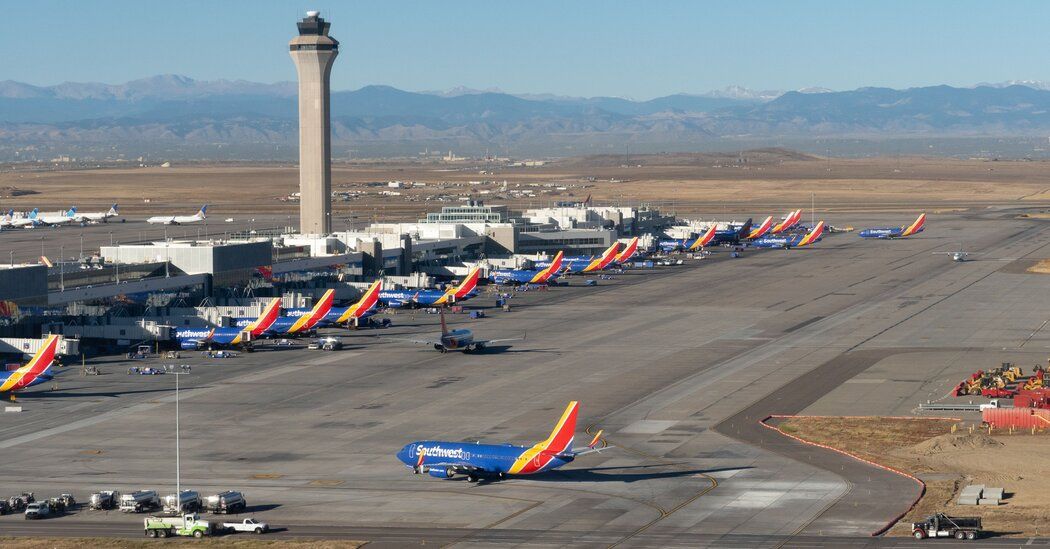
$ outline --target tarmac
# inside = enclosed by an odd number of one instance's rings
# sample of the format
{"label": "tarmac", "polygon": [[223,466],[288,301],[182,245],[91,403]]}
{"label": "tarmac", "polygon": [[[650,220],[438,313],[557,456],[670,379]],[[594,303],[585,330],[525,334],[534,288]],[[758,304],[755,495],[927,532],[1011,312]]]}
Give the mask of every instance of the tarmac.
{"label": "tarmac", "polygon": [[[909,539],[870,537],[906,510],[919,491],[916,483],[828,452],[795,443],[756,423],[770,414],[908,414],[920,403],[941,397],[972,371],[1010,360],[1025,366],[1047,360],[1050,329],[1046,329],[1050,276],[1024,273],[1017,264],[1050,256],[1050,224],[1016,217],[1016,211],[992,209],[931,215],[926,231],[908,240],[867,241],[850,234],[831,234],[813,248],[749,251],[736,260],[724,252],[680,266],[628,272],[588,288],[576,277],[569,286],[516,294],[510,313],[495,309],[493,295],[482,295],[464,305],[485,310],[489,318],[470,320],[465,314],[449,319],[485,338],[513,337],[527,331],[528,339],[475,355],[449,354],[382,338],[437,332],[437,317],[421,312],[398,312],[392,328],[343,333],[348,349],[337,352],[266,348],[230,359],[206,359],[193,352],[180,361],[193,367],[180,381],[181,486],[207,494],[230,488],[245,492],[251,514],[283,529],[274,536],[364,539],[389,547],[421,542],[463,546],[526,544],[542,546],[877,547],[927,546]],[[128,367],[172,363],[161,359],[133,363],[115,358],[91,360],[105,375],[83,377],[71,366],[54,389],[41,385],[19,395],[24,412],[0,416],[0,483],[6,492],[36,491],[37,496],[71,492],[82,500],[99,489],[175,491],[175,375],[127,375]],[[544,439],[569,400],[582,401],[577,441],[601,427],[611,448],[549,473],[476,484],[414,475],[393,457],[398,448],[418,438],[526,443]],[[16,516],[0,517],[0,532],[15,535],[141,536],[139,516],[83,511],[33,523]],[[958,263],[934,252],[955,250],[962,242],[975,260]],[[885,220],[857,216],[831,224],[886,225]],[[989,539],[966,547],[1015,545],[1029,540]]]}

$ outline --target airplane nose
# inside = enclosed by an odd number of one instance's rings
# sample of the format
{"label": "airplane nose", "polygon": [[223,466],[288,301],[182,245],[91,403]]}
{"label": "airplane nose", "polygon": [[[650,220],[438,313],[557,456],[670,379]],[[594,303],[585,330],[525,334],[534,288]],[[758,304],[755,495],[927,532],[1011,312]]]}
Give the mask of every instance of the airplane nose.
{"label": "airplane nose", "polygon": [[401,450],[397,452],[396,457],[401,461],[406,464],[410,464],[410,456],[409,447],[412,445],[405,445]]}

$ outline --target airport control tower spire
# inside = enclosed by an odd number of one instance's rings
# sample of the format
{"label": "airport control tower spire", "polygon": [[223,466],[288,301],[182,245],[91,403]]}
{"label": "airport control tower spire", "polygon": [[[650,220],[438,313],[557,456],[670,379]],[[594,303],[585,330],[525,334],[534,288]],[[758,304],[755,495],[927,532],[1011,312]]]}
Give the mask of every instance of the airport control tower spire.
{"label": "airport control tower spire", "polygon": [[305,18],[297,23],[299,35],[290,41],[290,54],[297,67],[299,83],[300,195],[300,233],[317,235],[328,234],[331,230],[331,141],[330,118],[330,73],[333,62],[338,53],[338,41],[328,36],[330,23],[321,18],[318,11],[308,11]]}

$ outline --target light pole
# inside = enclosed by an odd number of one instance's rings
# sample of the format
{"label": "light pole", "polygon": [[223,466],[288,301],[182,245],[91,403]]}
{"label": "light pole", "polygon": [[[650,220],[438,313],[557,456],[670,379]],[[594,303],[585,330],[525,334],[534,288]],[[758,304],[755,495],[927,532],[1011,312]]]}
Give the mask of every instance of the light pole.
{"label": "light pole", "polygon": [[63,263],[64,255],[64,245],[60,245],[60,254],[59,258],[60,270],[60,290],[64,292],[64,261]]}
{"label": "light pole", "polygon": [[84,237],[83,232],[81,232],[80,237],[80,250],[79,259],[82,263],[83,262],[84,256],[83,247]]}
{"label": "light pole", "polygon": [[173,372],[175,379],[176,392],[175,399],[176,408],[175,419],[176,425],[175,429],[176,443],[176,500],[181,496],[181,467],[180,412],[180,406],[179,402],[180,394],[180,386],[179,377],[186,374],[182,372]]}

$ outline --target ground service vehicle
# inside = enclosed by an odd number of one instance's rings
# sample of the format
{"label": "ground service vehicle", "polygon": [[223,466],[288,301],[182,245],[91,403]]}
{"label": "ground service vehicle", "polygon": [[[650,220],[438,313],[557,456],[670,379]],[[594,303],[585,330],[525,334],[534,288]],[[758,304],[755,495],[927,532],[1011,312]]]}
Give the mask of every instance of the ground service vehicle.
{"label": "ground service vehicle", "polygon": [[165,512],[174,514],[193,513],[200,511],[201,499],[198,492],[190,490],[184,490],[178,494],[170,494],[163,497],[163,507]]}
{"label": "ground service vehicle", "polygon": [[208,521],[202,520],[195,513],[174,517],[164,517],[150,516],[144,519],[144,532],[147,537],[154,538],[158,537],[163,538],[171,536],[192,536],[197,538],[214,534],[214,524]]}
{"label": "ground service vehicle", "polygon": [[959,540],[974,540],[979,536],[982,526],[981,517],[952,517],[939,513],[928,517],[922,522],[912,524],[912,534],[914,538],[921,539],[939,537],[953,537]]}
{"label": "ground service vehicle", "polygon": [[242,494],[236,491],[225,491],[219,494],[208,496],[204,502],[204,509],[209,512],[226,514],[233,513],[238,513],[244,511],[247,506],[246,502]]}
{"label": "ground service vehicle", "polygon": [[34,494],[29,492],[23,492],[21,495],[9,498],[8,502],[13,512],[14,511],[23,511],[29,503],[35,502]]}
{"label": "ground service vehicle", "polygon": [[120,497],[120,493],[115,491],[102,491],[97,493],[92,494],[89,500],[89,508],[93,510],[107,510],[116,509],[119,505]]}
{"label": "ground service vehicle", "polygon": [[51,515],[52,511],[50,505],[46,502],[35,502],[27,505],[24,515],[24,519],[28,520],[45,518]]}
{"label": "ground service vehicle", "polygon": [[7,500],[0,500],[0,516],[8,514],[12,512],[13,510]]}
{"label": "ground service vehicle", "polygon": [[152,490],[141,490],[122,495],[120,502],[120,508],[121,512],[137,513],[144,512],[156,509],[161,506],[161,502],[156,492]]}
{"label": "ground service vehicle", "polygon": [[269,527],[267,523],[258,520],[253,518],[248,518],[240,522],[232,522],[222,523],[226,531],[241,532],[249,532],[257,534],[261,534],[269,531]]}

